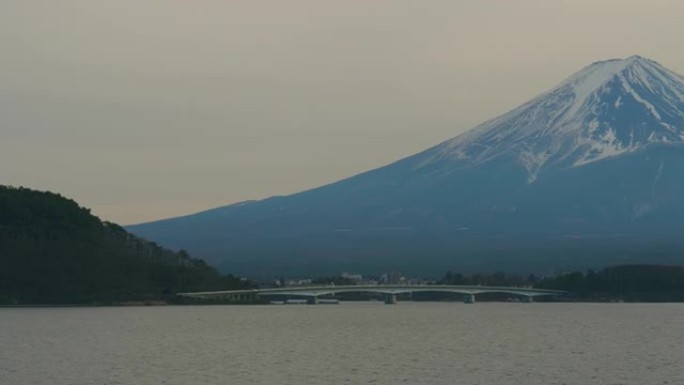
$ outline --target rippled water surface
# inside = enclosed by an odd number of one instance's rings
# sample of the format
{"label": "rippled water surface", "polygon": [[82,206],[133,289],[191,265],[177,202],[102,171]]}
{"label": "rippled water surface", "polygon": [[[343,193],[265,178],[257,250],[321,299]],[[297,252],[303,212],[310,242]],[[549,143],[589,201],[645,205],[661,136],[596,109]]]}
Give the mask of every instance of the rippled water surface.
{"label": "rippled water surface", "polygon": [[337,305],[75,308],[0,308],[0,385],[184,384],[548,384],[684,384],[684,304],[562,304],[480,303],[473,305],[454,303],[419,303],[404,302],[396,305],[365,303],[345,303]]}

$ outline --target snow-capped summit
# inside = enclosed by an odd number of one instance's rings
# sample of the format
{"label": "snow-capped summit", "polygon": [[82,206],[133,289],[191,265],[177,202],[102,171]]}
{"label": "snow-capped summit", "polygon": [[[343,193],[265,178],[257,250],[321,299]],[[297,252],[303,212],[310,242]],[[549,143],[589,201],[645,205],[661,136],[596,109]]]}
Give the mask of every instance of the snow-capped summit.
{"label": "snow-capped summit", "polygon": [[288,196],[232,205],[189,216],[129,227],[131,231],[169,247],[189,250],[233,272],[251,275],[302,275],[335,274],[348,269],[372,274],[393,270],[438,274],[450,269],[481,271],[492,269],[547,272],[553,269],[597,267],[617,262],[683,263],[684,185],[684,78],[653,61],[637,56],[593,63],[547,92],[517,108],[452,139],[394,163],[332,184]]}
{"label": "snow-capped summit", "polygon": [[583,165],[609,157],[638,150],[648,144],[684,142],[684,78],[653,61],[639,56],[596,62],[579,71],[554,88],[519,107],[438,146],[431,159],[446,157],[467,160],[471,166],[502,156],[513,156],[528,169],[530,181],[534,180],[541,169],[550,166],[570,167]]}

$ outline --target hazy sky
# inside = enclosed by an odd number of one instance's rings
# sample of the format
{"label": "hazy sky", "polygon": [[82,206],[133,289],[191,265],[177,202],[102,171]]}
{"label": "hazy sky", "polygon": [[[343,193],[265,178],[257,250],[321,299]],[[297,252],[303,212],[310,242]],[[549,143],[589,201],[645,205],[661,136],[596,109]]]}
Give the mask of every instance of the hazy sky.
{"label": "hazy sky", "polygon": [[639,54],[655,60],[680,74],[684,73],[684,0],[416,0],[412,1],[346,0],[274,1],[128,0],[1,0],[0,13],[0,183],[59,192],[88,207],[104,219],[126,224],[174,216],[240,201],[296,192],[392,162],[452,137],[539,94],[593,61]]}

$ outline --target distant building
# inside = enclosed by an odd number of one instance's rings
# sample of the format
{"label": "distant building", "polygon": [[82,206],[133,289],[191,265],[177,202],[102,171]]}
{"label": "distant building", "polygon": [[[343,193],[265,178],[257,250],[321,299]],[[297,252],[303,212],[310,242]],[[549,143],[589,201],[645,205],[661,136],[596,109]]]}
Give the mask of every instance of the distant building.
{"label": "distant building", "polygon": [[341,275],[342,278],[348,279],[353,281],[356,283],[362,282],[363,280],[363,276],[360,274],[350,274],[346,272],[343,272]]}
{"label": "distant building", "polygon": [[401,273],[394,271],[387,273],[380,276],[380,283],[383,284],[401,284],[406,282],[406,279]]}

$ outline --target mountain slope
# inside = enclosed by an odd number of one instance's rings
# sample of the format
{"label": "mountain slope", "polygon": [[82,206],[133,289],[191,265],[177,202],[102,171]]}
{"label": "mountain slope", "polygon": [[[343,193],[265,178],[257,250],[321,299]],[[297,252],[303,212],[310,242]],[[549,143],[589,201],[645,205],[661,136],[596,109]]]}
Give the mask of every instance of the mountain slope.
{"label": "mountain slope", "polygon": [[411,270],[428,274],[455,267],[473,270],[500,268],[537,271],[659,259],[677,260],[678,231],[684,223],[684,79],[651,60],[635,56],[628,58],[594,63],[567,79],[552,90],[499,117],[425,151],[389,165],[332,184],[293,195],[237,204],[185,217],[128,227],[134,232],[171,246],[199,252],[219,265],[250,274],[313,273],[336,273],[344,269],[373,273],[391,269]]}

